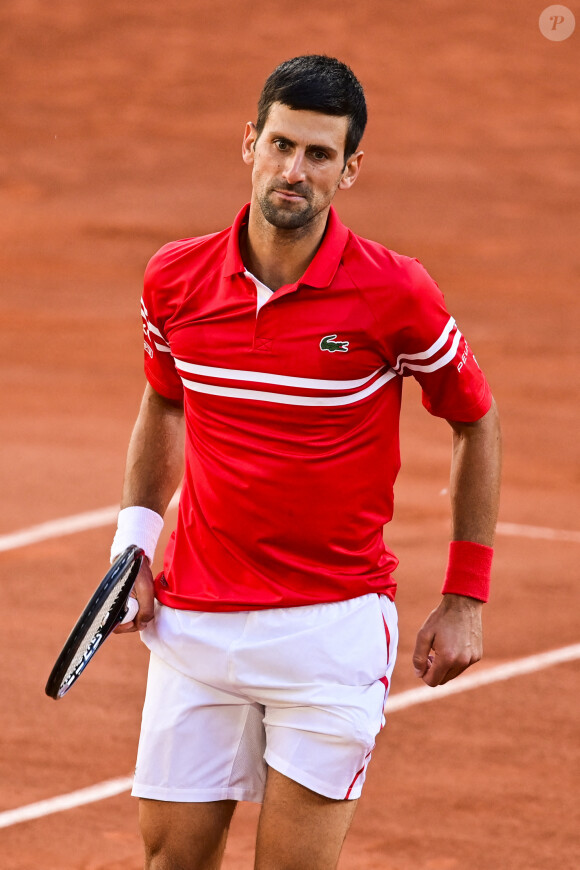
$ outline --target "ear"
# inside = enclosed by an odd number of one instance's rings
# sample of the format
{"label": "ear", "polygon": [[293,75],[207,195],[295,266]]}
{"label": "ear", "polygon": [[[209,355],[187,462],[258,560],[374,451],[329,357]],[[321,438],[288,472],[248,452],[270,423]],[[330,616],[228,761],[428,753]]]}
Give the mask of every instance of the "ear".
{"label": "ear", "polygon": [[354,184],[359,174],[364,154],[363,150],[354,154],[348,159],[340,181],[338,187],[341,190],[347,190]]}
{"label": "ear", "polygon": [[257,141],[258,135],[255,124],[251,122],[247,122],[244,133],[242,148],[242,157],[244,162],[248,165],[252,165],[254,161],[254,152],[255,142]]}

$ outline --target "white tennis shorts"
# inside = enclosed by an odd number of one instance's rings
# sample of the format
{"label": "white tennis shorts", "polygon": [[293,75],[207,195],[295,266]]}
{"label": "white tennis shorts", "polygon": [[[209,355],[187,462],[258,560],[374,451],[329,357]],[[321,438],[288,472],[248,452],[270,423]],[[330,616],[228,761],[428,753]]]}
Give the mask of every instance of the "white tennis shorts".
{"label": "white tennis shorts", "polygon": [[395,661],[398,636],[396,607],[386,596],[373,593],[347,601],[288,608],[222,613],[176,610],[158,604],[155,618],[142,633],[142,640],[152,650],[133,791],[137,797],[180,802],[207,802],[227,799],[262,802],[267,765],[312,790],[335,800],[359,798],[376,736],[384,723],[383,710]]}

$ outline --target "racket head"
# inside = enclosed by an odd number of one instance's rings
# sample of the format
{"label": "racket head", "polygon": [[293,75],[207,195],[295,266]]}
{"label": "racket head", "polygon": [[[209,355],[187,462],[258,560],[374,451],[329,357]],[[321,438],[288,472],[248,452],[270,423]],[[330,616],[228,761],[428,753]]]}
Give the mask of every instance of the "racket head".
{"label": "racket head", "polygon": [[95,654],[113,630],[120,622],[127,611],[127,601],[142,563],[143,551],[136,546],[131,546],[118,556],[91,597],[72,630],[50,674],[45,689],[47,695],[56,700],[62,698],[79,677]]}

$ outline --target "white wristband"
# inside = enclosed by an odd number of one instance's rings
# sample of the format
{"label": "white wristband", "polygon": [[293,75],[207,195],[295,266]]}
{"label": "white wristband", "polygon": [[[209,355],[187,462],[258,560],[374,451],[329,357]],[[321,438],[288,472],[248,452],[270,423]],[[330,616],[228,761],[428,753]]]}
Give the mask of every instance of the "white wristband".
{"label": "white wristband", "polygon": [[129,546],[136,545],[142,549],[149,560],[152,564],[157,543],[164,524],[163,518],[153,510],[140,506],[131,506],[120,510],[118,517],[118,523],[111,549],[111,562]]}

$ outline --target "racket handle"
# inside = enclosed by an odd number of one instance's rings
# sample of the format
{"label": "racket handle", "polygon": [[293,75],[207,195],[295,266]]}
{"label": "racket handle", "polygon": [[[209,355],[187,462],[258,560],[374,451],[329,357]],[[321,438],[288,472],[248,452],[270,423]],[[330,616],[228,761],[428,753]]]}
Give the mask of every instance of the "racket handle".
{"label": "racket handle", "polygon": [[127,599],[127,607],[128,609],[120,624],[125,624],[133,621],[139,609],[139,605],[137,599],[131,596]]}

